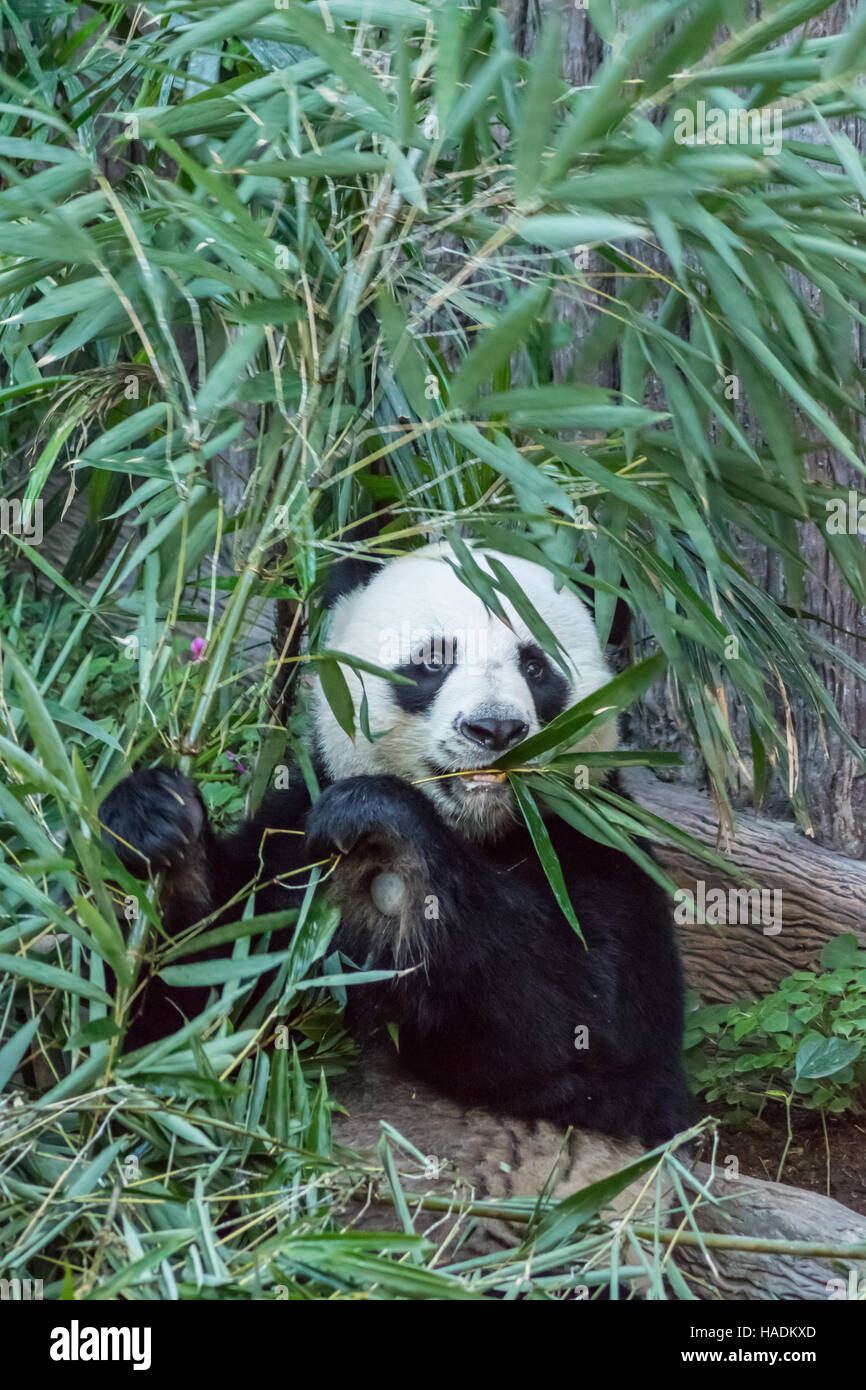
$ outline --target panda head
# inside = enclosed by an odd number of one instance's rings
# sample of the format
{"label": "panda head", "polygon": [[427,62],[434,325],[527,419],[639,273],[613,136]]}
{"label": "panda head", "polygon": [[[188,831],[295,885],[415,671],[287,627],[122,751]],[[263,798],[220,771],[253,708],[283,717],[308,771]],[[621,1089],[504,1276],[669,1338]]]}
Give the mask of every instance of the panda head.
{"label": "panda head", "polygon": [[[507,751],[610,680],[589,611],[576,595],[563,587],[557,593],[552,576],[542,565],[496,552],[473,551],[475,562],[489,573],[486,552],[503,564],[559,644],[559,665],[546,654],[511,604],[499,594],[508,623],[492,612],[454,573],[451,547],[441,542],[390,562],[348,592],[339,592],[330,623],[328,647],[408,678],[410,684],[396,683],[342,666],[358,712],[365,694],[370,740],[358,730],[353,741],[338,724],[317,681],[314,699],[315,738],[329,776],[334,780],[357,775],[392,774],[419,785],[453,826],[472,839],[496,838],[514,818],[514,804],[507,783],[485,770]],[[610,720],[579,746],[591,750],[612,749],[617,741],[615,722]]]}

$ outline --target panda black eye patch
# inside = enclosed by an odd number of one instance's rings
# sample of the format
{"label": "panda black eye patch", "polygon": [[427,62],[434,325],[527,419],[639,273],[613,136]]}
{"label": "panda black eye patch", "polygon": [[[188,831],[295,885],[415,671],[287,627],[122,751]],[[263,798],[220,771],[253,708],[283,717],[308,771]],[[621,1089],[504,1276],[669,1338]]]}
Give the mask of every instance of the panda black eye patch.
{"label": "panda black eye patch", "polygon": [[447,639],[436,637],[420,645],[412,654],[411,660],[394,668],[396,673],[405,677],[414,684],[393,684],[389,688],[397,704],[405,713],[422,714],[431,706],[456,662],[455,643]]}
{"label": "panda black eye patch", "polygon": [[562,674],[554,668],[540,647],[532,643],[521,646],[519,653],[520,669],[529,687],[538,719],[542,726],[548,723],[566,708],[568,700],[568,682]]}

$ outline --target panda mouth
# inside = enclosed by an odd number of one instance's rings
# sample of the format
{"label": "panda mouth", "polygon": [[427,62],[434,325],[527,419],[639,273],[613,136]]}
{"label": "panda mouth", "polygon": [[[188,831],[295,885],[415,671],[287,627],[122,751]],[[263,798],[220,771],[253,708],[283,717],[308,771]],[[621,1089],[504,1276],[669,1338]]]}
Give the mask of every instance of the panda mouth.
{"label": "panda mouth", "polygon": [[455,795],[459,787],[473,793],[507,790],[507,772],[489,768],[461,769],[447,769],[430,765],[430,769],[439,786],[446,794]]}
{"label": "panda mouth", "polygon": [[458,774],[464,787],[471,788],[500,786],[506,782],[506,772],[471,771]]}

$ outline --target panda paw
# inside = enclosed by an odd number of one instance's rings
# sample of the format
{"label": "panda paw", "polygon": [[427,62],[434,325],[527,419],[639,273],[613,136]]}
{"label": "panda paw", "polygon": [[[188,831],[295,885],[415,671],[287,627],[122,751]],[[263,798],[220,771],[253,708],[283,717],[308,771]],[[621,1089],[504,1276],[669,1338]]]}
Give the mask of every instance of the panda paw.
{"label": "panda paw", "polygon": [[182,864],[191,848],[199,846],[204,837],[207,823],[205,809],[194,783],[179,773],[160,769],[133,772],[118,784],[101,805],[99,814],[104,841],[114,849],[126,869],[138,876],[153,871],[170,869]]}
{"label": "panda paw", "polygon": [[348,854],[366,840],[394,846],[405,844],[428,850],[433,840],[442,830],[442,823],[427,797],[414,786],[393,775],[354,777],[340,780],[325,788],[307,816],[307,846],[316,858]]}

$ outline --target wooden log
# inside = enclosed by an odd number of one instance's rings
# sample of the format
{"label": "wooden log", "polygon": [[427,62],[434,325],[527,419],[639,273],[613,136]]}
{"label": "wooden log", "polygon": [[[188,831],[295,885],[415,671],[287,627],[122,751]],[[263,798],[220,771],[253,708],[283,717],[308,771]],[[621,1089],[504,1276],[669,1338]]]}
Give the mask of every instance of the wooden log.
{"label": "wooden log", "polygon": [[[536,1196],[550,1181],[553,1197],[564,1198],[618,1171],[640,1156],[640,1146],[584,1131],[566,1137],[553,1124],[528,1122],[452,1102],[402,1074],[386,1052],[370,1057],[336,1087],[336,1097],[347,1113],[334,1116],[334,1140],[366,1157],[368,1175],[361,1201],[354,1210],[364,1229],[395,1229],[400,1224],[393,1208],[377,1199],[388,1190],[376,1150],[385,1121],[416,1149],[417,1155],[399,1151],[401,1179],[417,1229],[448,1249],[460,1242],[460,1260],[513,1247],[526,1232],[523,1224],[465,1212],[470,1203],[477,1209],[493,1199]],[[860,1281],[866,1274],[866,1218],[825,1197],[788,1186],[749,1178],[731,1178],[721,1169],[694,1162],[693,1174],[718,1202],[700,1201],[695,1210],[696,1224],[710,1239],[706,1254],[686,1225],[673,1253],[693,1292],[702,1299],[799,1300],[845,1296],[851,1270]],[[611,1206],[620,1215],[638,1200],[638,1209],[629,1215],[634,1229],[640,1229],[642,1211],[649,1228],[653,1222],[640,1183],[631,1185]],[[792,1241],[810,1244],[822,1253],[788,1254],[773,1246]],[[679,1203],[672,1196],[665,1226],[675,1230],[681,1223]],[[823,1252],[854,1244],[860,1257],[843,1259]],[[436,1211],[422,1205],[431,1198],[439,1202]]]}
{"label": "wooden log", "polygon": [[[722,849],[761,889],[782,894],[781,931],[766,935],[762,922],[683,926],[681,939],[688,981],[709,1001],[768,993],[792,970],[816,967],[822,946],[840,932],[854,932],[866,946],[866,865],[815,845],[792,826],[741,812],[729,847],[718,846],[718,818],[710,796],[690,788],[661,782],[648,773],[630,773],[626,786],[639,802],[704,843]],[[620,1169],[639,1155],[639,1146],[580,1131],[567,1141],[555,1127],[459,1106],[401,1076],[387,1056],[370,1059],[337,1093],[349,1111],[335,1126],[338,1141],[353,1149],[375,1150],[384,1119],[427,1156],[427,1163],[408,1175],[406,1187],[417,1195],[447,1196],[456,1208],[504,1197],[535,1196],[555,1173],[552,1191],[560,1199]],[[807,1300],[848,1297],[849,1277],[861,1282],[866,1274],[866,1218],[817,1193],[756,1179],[732,1177],[697,1163],[693,1173],[718,1201],[699,1203],[694,1220],[710,1241],[706,1253],[686,1231],[674,1256],[696,1295],[704,1299]],[[419,1206],[417,1228],[446,1241],[463,1240],[461,1255],[467,1256],[515,1245],[523,1230],[506,1221],[426,1211]],[[680,887],[735,888],[742,882],[708,867],[699,857],[666,847],[658,856]],[[393,1211],[369,1208],[364,1223],[394,1226]],[[779,1247],[794,1241],[813,1253],[787,1254]],[[860,1247],[846,1260],[827,1253],[848,1246]],[[614,1206],[621,1209],[636,1197],[630,1188]],[[680,1224],[671,1210],[670,1225]]]}
{"label": "wooden log", "polygon": [[[718,817],[711,797],[690,787],[662,782],[640,769],[623,779],[631,795],[650,811],[672,822],[702,842],[729,853],[732,864],[745,871],[761,890],[781,893],[781,931],[769,934],[761,922],[680,926],[680,942],[688,982],[708,1001],[725,1001],[744,996],[752,998],[771,992],[783,977],[796,970],[816,968],[822,947],[838,933],[854,932],[866,946],[866,861],[854,860],[815,844],[790,824],[764,819],[744,810],[738,812],[734,838],[728,848],[718,844]],[[735,889],[741,882],[723,875],[693,855],[665,846],[656,853],[678,886],[694,891],[699,880],[710,888]]]}
{"label": "wooden log", "polygon": [[[695,1214],[701,1233],[717,1233],[741,1243],[728,1248],[709,1246],[706,1257],[696,1245],[679,1244],[676,1252],[677,1264],[690,1278],[692,1290],[704,1299],[763,1301],[825,1300],[851,1297],[851,1290],[861,1287],[866,1273],[866,1218],[826,1196],[783,1184],[748,1178],[727,1181],[717,1169],[714,1174],[705,1164],[694,1164],[696,1178],[705,1182],[722,1205],[703,1204]],[[796,1242],[826,1251],[856,1245],[864,1258],[843,1260],[827,1254],[791,1255],[755,1248],[777,1242]]]}

